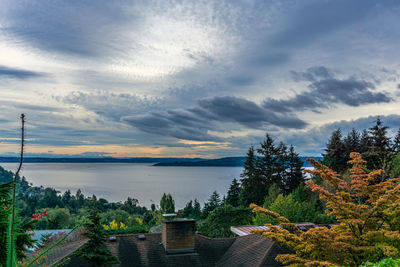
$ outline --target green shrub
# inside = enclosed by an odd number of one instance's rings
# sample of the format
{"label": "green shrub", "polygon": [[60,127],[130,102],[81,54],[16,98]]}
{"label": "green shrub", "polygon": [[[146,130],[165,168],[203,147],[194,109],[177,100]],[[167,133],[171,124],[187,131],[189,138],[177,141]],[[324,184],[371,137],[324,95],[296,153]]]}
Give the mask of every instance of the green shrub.
{"label": "green shrub", "polygon": [[375,263],[372,263],[368,262],[360,266],[361,267],[400,267],[400,259],[396,259],[388,258]]}
{"label": "green shrub", "polygon": [[106,230],[104,230],[104,233],[107,235],[127,234],[146,233],[149,231],[148,227],[144,225],[134,225],[136,226],[132,226],[125,228],[127,229]]}
{"label": "green shrub", "polygon": [[253,216],[250,209],[246,207],[234,207],[230,205],[224,205],[226,206],[221,206],[212,211],[207,218],[204,223],[199,226],[199,231],[203,234],[207,236],[215,238],[228,237],[233,236],[233,234],[230,230],[230,227],[233,226],[247,225],[251,223]]}

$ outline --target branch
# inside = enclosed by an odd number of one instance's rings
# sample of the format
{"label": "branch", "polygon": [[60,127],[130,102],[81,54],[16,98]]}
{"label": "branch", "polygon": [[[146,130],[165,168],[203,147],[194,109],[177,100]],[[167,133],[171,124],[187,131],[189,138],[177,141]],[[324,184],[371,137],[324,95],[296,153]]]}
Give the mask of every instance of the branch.
{"label": "branch", "polygon": [[21,117],[21,143],[20,160],[18,168],[14,176],[13,183],[13,189],[11,207],[12,208],[11,217],[9,223],[9,246],[8,248],[9,250],[7,254],[7,261],[9,264],[9,266],[15,266],[16,257],[15,236],[16,238],[15,229],[16,204],[16,196],[17,178],[22,167],[23,160],[24,146],[24,132],[25,116],[22,112]]}

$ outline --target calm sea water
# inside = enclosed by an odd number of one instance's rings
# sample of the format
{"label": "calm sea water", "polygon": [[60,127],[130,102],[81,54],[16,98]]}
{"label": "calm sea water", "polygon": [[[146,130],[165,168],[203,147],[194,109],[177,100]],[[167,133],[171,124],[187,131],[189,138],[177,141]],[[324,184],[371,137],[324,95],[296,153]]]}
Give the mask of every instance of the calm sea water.
{"label": "calm sea water", "polygon": [[[95,194],[97,197],[101,197],[113,202],[120,201],[124,201],[128,196],[138,199],[140,205],[148,207],[153,203],[158,204],[163,193],[170,193],[174,197],[176,208],[183,208],[188,201],[195,198],[203,205],[215,189],[222,196],[226,193],[233,178],[238,178],[242,171],[242,167],[156,167],[149,164],[115,163],[24,163],[21,175],[25,176],[27,180],[35,186],[52,187],[63,192],[69,189],[74,194],[78,188],[87,196]],[[16,163],[0,163],[4,169],[16,171]]]}

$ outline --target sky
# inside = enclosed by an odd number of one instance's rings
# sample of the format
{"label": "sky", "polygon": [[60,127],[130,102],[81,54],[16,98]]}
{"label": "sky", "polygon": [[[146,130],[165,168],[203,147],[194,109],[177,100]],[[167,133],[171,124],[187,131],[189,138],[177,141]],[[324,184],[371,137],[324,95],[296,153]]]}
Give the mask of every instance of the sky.
{"label": "sky", "polygon": [[259,0],[128,1],[46,0],[37,1],[0,0],[0,155],[14,155],[18,153],[19,115],[25,112],[27,144],[25,152],[30,156],[139,157],[191,157],[214,158],[228,156],[244,156],[250,145],[258,146],[267,132],[278,141],[294,145],[297,152],[305,156],[317,156],[322,152],[333,129],[340,128],[345,133],[352,128],[362,129],[371,127],[378,116],[389,126],[391,136],[400,126],[400,15],[400,1],[342,0]]}

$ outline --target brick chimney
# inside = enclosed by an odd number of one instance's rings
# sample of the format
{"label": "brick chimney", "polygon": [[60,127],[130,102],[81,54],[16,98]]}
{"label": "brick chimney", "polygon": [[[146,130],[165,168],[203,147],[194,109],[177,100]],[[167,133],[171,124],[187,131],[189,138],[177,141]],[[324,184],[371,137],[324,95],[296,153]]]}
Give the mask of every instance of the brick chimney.
{"label": "brick chimney", "polygon": [[191,219],[184,219],[181,218],[177,219],[167,219],[163,220],[162,229],[162,242],[165,250],[167,254],[191,253],[195,252],[195,220]]}

